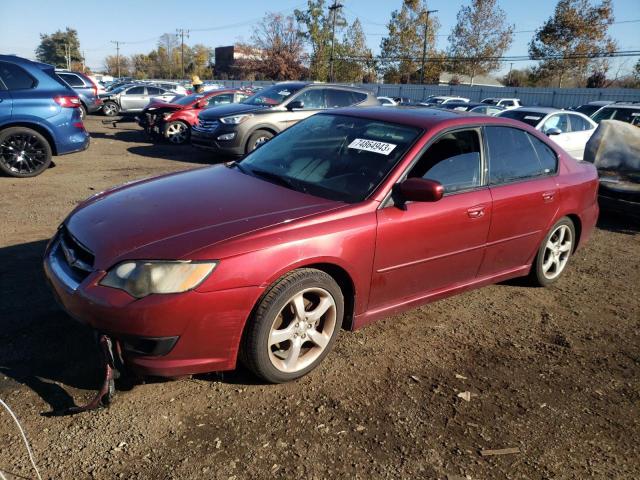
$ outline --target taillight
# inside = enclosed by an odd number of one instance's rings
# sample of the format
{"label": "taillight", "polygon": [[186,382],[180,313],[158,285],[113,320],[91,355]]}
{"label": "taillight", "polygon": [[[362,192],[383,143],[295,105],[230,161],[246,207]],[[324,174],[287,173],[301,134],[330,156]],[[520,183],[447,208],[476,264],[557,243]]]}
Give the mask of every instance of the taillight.
{"label": "taillight", "polygon": [[74,122],[72,125],[73,127],[84,130],[85,129],[84,125],[82,121],[78,122]]}
{"label": "taillight", "polygon": [[55,97],[54,96],[54,101],[59,105],[64,108],[76,108],[80,107],[81,103],[79,97],[75,96],[67,95],[60,95]]}
{"label": "taillight", "polygon": [[98,89],[96,85],[94,83],[92,89],[93,89],[94,95],[95,96],[97,97],[98,95]]}

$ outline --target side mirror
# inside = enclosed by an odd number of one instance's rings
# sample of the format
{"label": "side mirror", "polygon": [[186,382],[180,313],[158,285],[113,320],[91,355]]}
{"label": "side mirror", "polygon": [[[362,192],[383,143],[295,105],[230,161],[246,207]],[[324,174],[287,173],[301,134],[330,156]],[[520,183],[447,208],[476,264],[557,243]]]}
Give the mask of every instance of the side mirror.
{"label": "side mirror", "polygon": [[291,111],[297,109],[303,109],[304,107],[304,102],[297,100],[293,100],[295,101],[291,101],[287,106],[287,110]]}
{"label": "side mirror", "polygon": [[197,109],[201,109],[205,107],[207,103],[207,101],[203,99],[196,102],[195,107]]}
{"label": "side mirror", "polygon": [[546,129],[544,133],[548,136],[557,135],[561,134],[562,132],[559,128],[555,127],[551,127],[551,128]]}
{"label": "side mirror", "polygon": [[440,200],[444,194],[444,187],[441,183],[434,180],[419,178],[408,178],[398,185],[398,191],[404,200],[408,201],[425,202],[434,202]]}

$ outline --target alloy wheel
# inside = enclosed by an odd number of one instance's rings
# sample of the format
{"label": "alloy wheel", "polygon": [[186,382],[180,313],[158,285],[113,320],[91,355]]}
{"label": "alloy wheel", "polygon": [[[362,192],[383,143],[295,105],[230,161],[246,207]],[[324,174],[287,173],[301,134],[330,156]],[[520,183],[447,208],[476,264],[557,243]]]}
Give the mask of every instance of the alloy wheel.
{"label": "alloy wheel", "polygon": [[326,289],[316,287],[306,289],[296,294],[285,304],[276,317],[271,327],[268,340],[269,358],[273,366],[281,372],[294,373],[303,370],[319,358],[330,342],[336,327],[337,311],[335,300]]}
{"label": "alloy wheel", "polygon": [[0,159],[9,170],[21,175],[33,173],[43,168],[47,161],[47,150],[41,139],[34,135],[29,133],[16,133],[5,138],[0,147]]}
{"label": "alloy wheel", "polygon": [[103,113],[108,116],[113,116],[117,114],[117,107],[114,103],[110,102],[103,104]]}
{"label": "alloy wheel", "polygon": [[566,225],[559,225],[550,236],[545,246],[542,267],[543,276],[550,280],[554,279],[560,275],[564,269],[567,263],[572,250],[573,241],[571,229]]}
{"label": "alloy wheel", "polygon": [[269,138],[265,136],[260,136],[262,137],[258,137],[254,143],[253,149],[255,150],[257,148],[261,145],[265,143],[269,140]]}
{"label": "alloy wheel", "polygon": [[177,144],[181,144],[185,142],[187,138],[188,131],[186,125],[180,122],[176,122],[168,125],[166,132],[166,136],[168,140],[172,143]]}

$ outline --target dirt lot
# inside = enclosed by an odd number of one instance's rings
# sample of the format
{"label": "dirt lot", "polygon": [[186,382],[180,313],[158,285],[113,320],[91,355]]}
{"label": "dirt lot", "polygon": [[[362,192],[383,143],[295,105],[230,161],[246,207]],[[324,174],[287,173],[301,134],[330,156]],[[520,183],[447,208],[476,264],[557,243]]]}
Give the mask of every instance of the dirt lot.
{"label": "dirt lot", "polygon": [[[109,478],[308,479],[341,478],[376,479],[603,478],[640,478],[640,234],[620,219],[603,219],[588,246],[574,257],[567,275],[551,289],[534,289],[515,282],[489,287],[394,317],[355,333],[343,332],[333,353],[317,371],[295,383],[276,386],[260,384],[244,370],[169,382],[149,382],[119,393],[111,409],[69,417],[51,417],[47,413],[91,398],[98,381],[97,361],[88,331],[71,320],[57,307],[46,286],[40,264],[46,239],[79,200],[108,187],[138,178],[209,164],[208,156],[186,147],[153,146],[132,123],[115,129],[101,125],[99,116],[87,121],[93,140],[88,152],[56,159],[57,166],[37,178],[22,180],[0,178],[0,395],[20,418],[32,442],[43,477],[59,479]],[[17,431],[6,412],[0,412],[0,469],[10,478],[34,478]],[[519,453],[482,457],[481,449],[519,448]],[[456,395],[471,391],[469,403]]]}

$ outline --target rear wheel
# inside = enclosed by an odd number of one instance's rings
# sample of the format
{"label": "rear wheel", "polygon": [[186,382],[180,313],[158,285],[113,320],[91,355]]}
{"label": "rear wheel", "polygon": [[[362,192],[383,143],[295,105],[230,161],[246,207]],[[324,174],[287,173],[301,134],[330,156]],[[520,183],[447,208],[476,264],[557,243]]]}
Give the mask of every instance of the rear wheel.
{"label": "rear wheel", "polygon": [[108,101],[104,103],[102,108],[104,115],[109,116],[114,116],[118,114],[120,109],[120,108],[117,103],[116,103],[112,101]]}
{"label": "rear wheel", "polygon": [[563,217],[552,227],[540,246],[531,270],[530,277],[534,284],[541,286],[548,286],[555,282],[563,273],[567,265],[575,246],[575,227],[572,221],[568,217]]}
{"label": "rear wheel", "polygon": [[318,366],[332,348],[342,323],[344,308],[344,299],[340,288],[329,274],[315,269],[298,269],[280,279],[263,298],[248,323],[244,334],[241,355],[244,364],[258,376],[269,382],[280,383],[293,380],[303,376]]}
{"label": "rear wheel", "polygon": [[254,150],[275,136],[270,131],[264,130],[258,130],[252,134],[247,142],[246,153],[248,153]]}
{"label": "rear wheel", "polygon": [[52,150],[50,145],[46,138],[36,131],[25,127],[11,127],[0,132],[0,170],[9,175],[15,177],[32,177],[38,175],[48,168],[51,163],[52,155]]}
{"label": "rear wheel", "polygon": [[174,121],[166,124],[164,128],[164,135],[167,140],[171,143],[176,144],[183,144],[189,140],[190,134],[190,127],[183,122],[179,121]]}
{"label": "rear wheel", "polygon": [[82,103],[79,108],[80,112],[80,117],[82,121],[84,121],[87,115],[87,110],[86,108]]}

